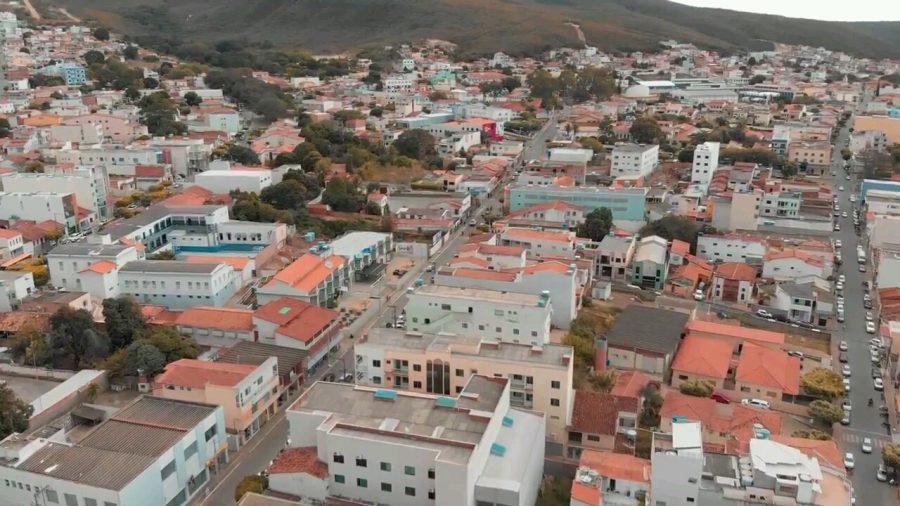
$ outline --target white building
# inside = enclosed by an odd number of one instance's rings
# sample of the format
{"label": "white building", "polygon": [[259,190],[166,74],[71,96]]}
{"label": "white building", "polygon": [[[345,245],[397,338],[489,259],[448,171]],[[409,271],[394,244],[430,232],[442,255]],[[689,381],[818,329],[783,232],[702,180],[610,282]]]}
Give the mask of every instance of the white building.
{"label": "white building", "polygon": [[733,235],[700,235],[697,240],[697,255],[709,261],[738,262],[744,262],[757,265],[761,264],[766,254],[767,248],[763,239],[752,236],[735,234]]}
{"label": "white building", "polygon": [[47,254],[47,258],[51,285],[71,291],[85,291],[100,299],[118,296],[119,292],[117,271],[126,263],[144,258],[144,253],[133,246],[118,244],[103,245],[80,242],[58,245]]}
{"label": "white building", "polygon": [[83,123],[65,124],[54,125],[49,128],[50,141],[57,146],[67,143],[82,144],[97,144],[103,142],[105,139],[103,126],[98,123],[87,122]]}
{"label": "white building", "polygon": [[610,175],[614,177],[625,176],[647,176],[655,170],[659,162],[659,146],[656,144],[647,145],[633,144],[625,144],[614,147],[612,154],[611,170]]}
{"label": "white building", "polygon": [[312,484],[306,481],[289,492],[306,498],[324,501],[326,497],[313,495],[326,493],[333,497],[402,506],[433,504],[437,506],[469,506],[495,504],[530,506],[535,503],[542,479],[544,453],[545,415],[510,407],[509,380],[473,375],[460,394],[452,397],[363,387],[346,384],[317,382],[287,411],[291,446],[315,449],[318,461],[327,464],[327,474]]}
{"label": "white building", "polygon": [[0,176],[0,182],[4,191],[13,192],[37,192],[74,193],[76,205],[93,211],[100,218],[108,218],[108,195],[109,181],[103,168],[98,166],[79,166],[73,169],[67,170],[48,167],[44,173],[11,173]]}
{"label": "white building", "polygon": [[62,505],[107,506],[123,505],[136,506],[158,506],[168,504],[185,504],[203,490],[209,478],[210,462],[224,463],[225,441],[224,415],[221,407],[149,397],[142,397],[112,415],[105,421],[85,434],[82,425],[78,441],[70,440],[65,428],[48,438],[13,434],[0,442],[0,481],[4,506]]}
{"label": "white building", "polygon": [[691,182],[694,184],[700,184],[707,188],[714,172],[718,167],[720,143],[716,142],[705,142],[695,148],[692,166],[692,171]]}
{"label": "white building", "polygon": [[130,295],[139,303],[162,305],[175,309],[180,309],[193,306],[209,306],[222,307],[237,290],[239,283],[234,269],[225,263],[213,264],[158,260],[135,260],[119,268],[119,293]]}
{"label": "white building", "polygon": [[217,194],[227,194],[234,190],[256,193],[260,193],[263,189],[273,184],[271,171],[267,169],[253,170],[209,170],[196,175],[194,181],[196,185]]}
{"label": "white building", "polygon": [[700,422],[672,422],[672,434],[653,433],[651,460],[652,465],[651,476],[652,504],[662,504],[676,506],[687,506],[691,504],[700,504],[699,495],[704,463],[702,440],[702,427]]}
{"label": "white building", "polygon": [[0,220],[14,221],[19,219],[32,220],[38,222],[50,220],[63,225],[67,233],[75,233],[83,228],[88,229],[93,222],[93,214],[85,215],[83,219],[76,214],[77,209],[76,200],[73,193],[43,192],[5,192],[0,192]]}
{"label": "white building", "polygon": [[498,341],[541,345],[549,342],[552,310],[549,293],[534,294],[512,293],[476,288],[443,286],[433,284],[420,287],[409,294],[406,310],[407,327],[410,331],[435,333],[448,332],[463,335],[478,335]]}
{"label": "white building", "polygon": [[548,151],[550,161],[574,163],[581,163],[586,164],[593,159],[594,153],[592,149],[566,148],[553,148]]}
{"label": "white building", "polygon": [[0,260],[8,260],[13,259],[27,253],[33,253],[33,243],[24,241],[22,234],[14,230],[4,229],[0,229]]}
{"label": "white building", "polygon": [[32,272],[22,271],[13,271],[0,271],[0,312],[8,312],[17,309],[22,300],[35,292],[35,288],[33,276]]}

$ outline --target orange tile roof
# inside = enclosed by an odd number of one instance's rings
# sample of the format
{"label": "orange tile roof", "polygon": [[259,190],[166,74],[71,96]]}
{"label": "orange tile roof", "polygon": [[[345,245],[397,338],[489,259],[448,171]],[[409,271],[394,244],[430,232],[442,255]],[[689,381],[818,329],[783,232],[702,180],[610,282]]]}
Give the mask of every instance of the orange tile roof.
{"label": "orange tile roof", "polygon": [[0,238],[11,239],[18,237],[22,235],[20,232],[12,230],[6,229],[0,229]]}
{"label": "orange tile roof", "polygon": [[747,383],[777,389],[792,395],[800,394],[800,358],[788,355],[784,350],[774,350],[751,343],[745,343],[743,347],[736,372],[736,382]]}
{"label": "orange tile roof", "polygon": [[753,281],[757,278],[757,269],[747,264],[735,262],[726,262],[719,265],[715,271],[715,276],[730,280]]}
{"label": "orange tile roof", "polygon": [[569,269],[569,265],[560,261],[552,260],[546,260],[541,262],[536,263],[522,267],[516,267],[505,269],[505,271],[512,272],[520,272],[524,274],[534,274],[540,272],[546,272],[551,271],[563,274],[567,273]]}
{"label": "orange tile roof", "polygon": [[80,272],[92,272],[100,274],[107,274],[117,269],[117,264],[113,262],[103,260],[105,261],[98,261],[91,264],[85,269]]}
{"label": "orange tile roof", "polygon": [[336,255],[323,259],[316,255],[308,253],[302,256],[275,275],[275,276],[266,286],[274,286],[278,283],[288,284],[306,293],[312,292],[317,286],[328,278],[335,270],[344,265],[345,261],[343,257]]}
{"label": "orange tile roof", "polygon": [[268,474],[304,473],[322,479],[327,478],[328,474],[328,465],[318,460],[317,453],[317,447],[313,446],[311,447],[289,448],[284,449],[277,455],[268,469]]}
{"label": "orange tile roof", "polygon": [[574,404],[571,419],[570,428],[576,431],[594,434],[615,435],[619,412],[638,413],[638,399],[633,397],[621,397],[605,393],[582,390],[578,390],[575,394]]}
{"label": "orange tile roof", "polygon": [[525,252],[525,248],[522,246],[500,246],[488,244],[480,244],[477,248],[478,253],[486,255],[513,256],[520,256]]}
{"label": "orange tile roof", "polygon": [[690,253],[690,243],[682,240],[677,239],[673,239],[670,247],[672,252],[683,256]]}
{"label": "orange tile roof", "polygon": [[626,454],[585,449],[580,456],[579,467],[586,467],[597,471],[602,477],[649,484],[650,478],[651,463],[649,459],[644,459]]}
{"label": "orange tile roof", "polygon": [[283,297],[271,301],[263,305],[254,312],[253,317],[280,325],[276,333],[307,343],[307,344],[333,324],[340,314],[336,311],[291,298]]}
{"label": "orange tile roof", "polygon": [[208,384],[220,386],[232,387],[237,385],[256,369],[258,365],[244,364],[235,364],[219,362],[211,362],[193,359],[181,359],[167,365],[164,372],[156,377],[154,382],[159,385],[165,385],[188,386],[194,388],[204,388]]}
{"label": "orange tile roof", "polygon": [[673,371],[699,375],[712,378],[724,379],[727,375],[733,351],[732,343],[720,339],[692,336],[687,336],[680,345],[671,367]]}
{"label": "orange tile roof", "polygon": [[700,320],[690,320],[686,327],[688,335],[692,332],[699,332],[736,338],[748,341],[752,341],[783,345],[785,337],[783,333],[774,332],[712,321]]}
{"label": "orange tile roof", "polygon": [[492,263],[486,259],[478,257],[472,256],[461,256],[463,257],[454,258],[449,261],[448,264],[449,265],[469,264],[475,267],[487,269]]}
{"label": "orange tile roof", "polygon": [[198,306],[185,309],[176,319],[175,324],[180,325],[194,327],[222,329],[223,330],[233,330],[252,331],[255,327],[253,323],[253,311],[248,309],[225,308]]}
{"label": "orange tile roof", "polygon": [[224,263],[231,266],[238,271],[243,271],[248,264],[250,260],[248,257],[238,256],[216,255],[193,255],[185,257],[185,261],[189,263]]}
{"label": "orange tile roof", "polygon": [[748,430],[752,433],[753,423],[760,423],[774,434],[781,433],[783,422],[782,415],[778,412],[748,407],[737,403],[729,404],[721,404],[713,399],[685,395],[674,389],[667,392],[660,410],[660,418],[670,419],[674,416],[682,416],[694,420],[700,421],[706,431],[721,433],[727,433],[735,436],[746,435]]}
{"label": "orange tile roof", "polygon": [[764,261],[768,261],[791,258],[796,258],[808,264],[820,267],[824,267],[824,261],[821,257],[808,253],[804,251],[791,248],[788,248],[781,251],[765,255]]}
{"label": "orange tile roof", "polygon": [[658,384],[658,381],[652,379],[647,375],[639,371],[632,370],[620,372],[616,378],[616,382],[610,393],[623,397],[639,397],[642,389],[651,382]]}

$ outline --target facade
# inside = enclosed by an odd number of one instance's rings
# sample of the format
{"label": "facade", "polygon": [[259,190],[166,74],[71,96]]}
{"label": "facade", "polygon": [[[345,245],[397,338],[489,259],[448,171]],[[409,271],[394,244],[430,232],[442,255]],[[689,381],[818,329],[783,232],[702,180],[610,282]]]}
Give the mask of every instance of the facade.
{"label": "facade", "polygon": [[[513,506],[530,506],[536,502],[543,472],[545,417],[541,414],[510,407],[509,380],[474,375],[457,396],[444,396],[321,382],[315,383],[287,412],[291,445],[295,447],[315,447],[319,461],[328,466],[327,492],[332,498],[404,506],[431,504],[439,506],[474,506],[478,504],[503,504]],[[326,497],[313,497],[311,493],[322,493],[319,485],[312,485],[309,491],[301,490],[301,497],[325,501]]]}
{"label": "facade", "polygon": [[593,263],[595,279],[621,281],[628,279],[627,274],[628,267],[631,263],[638,241],[632,236],[624,237],[609,235],[601,240],[594,252]]}
{"label": "facade", "polygon": [[527,249],[529,257],[536,258],[546,257],[567,258],[574,258],[576,253],[575,246],[576,233],[562,230],[552,231],[548,230],[544,231],[515,227],[510,227],[499,233],[499,242],[501,246],[522,246]]}
{"label": "facade", "polygon": [[259,342],[305,351],[307,355],[306,363],[309,369],[314,369],[326,358],[328,353],[336,350],[343,336],[338,312],[303,301],[286,297],[274,299],[259,307],[253,314],[253,323],[256,328],[256,337]]}
{"label": "facade", "polygon": [[456,336],[414,333],[406,333],[402,330],[373,328],[366,341],[355,345],[357,384],[368,385],[440,395],[459,395],[476,371],[484,376],[506,378],[510,382],[510,406],[542,412],[546,418],[546,439],[561,444],[565,441],[574,395],[572,380],[574,359],[572,347],[549,343],[540,347],[491,341],[475,336]]}
{"label": "facade", "polygon": [[611,158],[611,165],[610,174],[615,177],[628,176],[647,176],[655,170],[659,163],[659,145],[655,144],[648,145],[630,144],[625,144],[614,147]]}
{"label": "facade", "polygon": [[800,207],[802,203],[802,196],[800,192],[788,191],[781,191],[779,192],[765,193],[762,197],[760,203],[759,216],[764,219],[768,217],[783,218],[797,218],[799,215]]}
{"label": "facade", "polygon": [[631,267],[631,283],[640,287],[659,290],[663,289],[668,273],[669,262],[667,241],[659,236],[649,236],[641,239]]}
{"label": "facade", "polygon": [[696,147],[694,151],[694,156],[692,164],[691,183],[698,184],[708,187],[714,173],[718,167],[720,143],[716,142],[705,142]]}
{"label": "facade", "polygon": [[58,245],[47,254],[47,262],[50,274],[50,280],[53,285],[71,291],[85,291],[96,297],[103,299],[119,296],[118,277],[105,277],[105,282],[95,286],[88,286],[89,274],[92,270],[107,275],[113,271],[117,272],[119,268],[130,262],[144,259],[144,253],[136,247],[119,244],[101,245],[80,242]]}
{"label": "facade", "polygon": [[234,295],[238,287],[238,282],[233,268],[225,263],[213,264],[201,264],[177,261],[155,260],[135,260],[119,268],[119,292],[130,296],[141,303],[163,305],[172,309],[181,309],[194,306],[208,306],[221,307]]}
{"label": "facade", "polygon": [[488,339],[504,342],[540,345],[549,343],[552,311],[550,293],[532,294],[512,293],[476,288],[443,286],[432,284],[419,287],[409,294],[406,309],[407,328],[413,332],[436,333],[444,332],[461,335],[480,335]]}
{"label": "facade", "polygon": [[210,170],[197,174],[194,179],[195,184],[216,194],[227,194],[234,190],[238,190],[255,193],[259,193],[265,188],[273,184],[271,171],[267,169],[253,170],[245,170],[233,169],[231,170]]}
{"label": "facade", "polygon": [[832,162],[832,147],[829,141],[799,141],[788,144],[788,160],[799,164],[802,172],[805,163],[808,172],[820,173]]}
{"label": "facade", "polygon": [[636,370],[660,378],[667,375],[673,358],[684,334],[684,330],[689,318],[689,314],[663,309],[632,305],[623,310],[605,336],[598,338],[598,351],[605,346],[608,351],[605,360],[595,359],[596,369],[600,370],[604,362],[610,367],[622,370]]}
{"label": "facade", "polygon": [[323,257],[308,252],[296,260],[278,273],[267,283],[258,289],[257,293],[258,303],[263,304],[282,297],[292,297],[316,305],[327,306],[333,304],[342,287],[350,287],[352,271],[349,262],[341,255],[330,255]]}
{"label": "facade", "polygon": [[[0,192],[0,219],[13,221],[18,219],[29,220],[40,222],[49,220],[63,225],[67,234],[73,234],[81,230],[82,221],[77,214],[77,205],[75,195],[70,192],[63,193],[51,192],[5,192]],[[85,228],[89,228],[92,222],[88,222]]]}
{"label": "facade", "polygon": [[823,259],[822,257],[794,249],[787,249],[782,251],[765,255],[763,264],[762,277],[779,281],[795,280],[812,276],[817,276],[824,279],[832,275],[832,263]]}
{"label": "facade", "polygon": [[750,303],[754,293],[755,282],[757,277],[757,269],[744,263],[736,262],[727,262],[717,265],[713,276],[711,293],[713,301],[720,302]]}
{"label": "facade", "polygon": [[48,170],[44,173],[16,173],[6,174],[0,177],[0,183],[5,191],[14,192],[32,192],[73,193],[75,197],[75,204],[95,212],[100,219],[109,217],[107,201],[109,182],[102,168],[94,166],[83,166],[64,172],[52,172]]}
{"label": "facade", "polygon": [[754,236],[740,235],[700,235],[697,240],[697,255],[709,261],[738,262],[761,265],[766,254],[767,248],[763,240]]}
{"label": "facade", "polygon": [[583,208],[585,214],[603,206],[611,209],[615,223],[639,222],[643,225],[645,216],[645,199],[648,188],[632,188],[622,189],[598,187],[574,186],[570,187],[552,186],[530,186],[514,185],[508,188],[509,196],[508,203],[510,211],[515,211],[539,204],[555,201],[563,201]]}
{"label": "facade", "polygon": [[80,433],[77,443],[63,433],[45,439],[13,434],[0,443],[0,483],[7,484],[3,489],[3,504],[11,506],[31,506],[36,504],[156,506],[170,504],[185,504],[203,490],[209,478],[210,466],[217,466],[227,459],[224,417],[222,407],[151,397],[142,397],[113,414],[86,435]]}
{"label": "facade", "polygon": [[72,63],[59,63],[39,69],[39,73],[44,75],[57,76],[63,78],[67,86],[79,86],[85,84],[87,78],[85,68],[80,65]]}
{"label": "facade", "polygon": [[782,312],[791,320],[820,325],[826,325],[828,318],[832,315],[834,307],[834,298],[828,282],[823,280],[822,282],[813,281],[798,283],[792,281],[777,283],[774,298],[770,300],[770,305]]}
{"label": "facade", "polygon": [[0,271],[0,312],[8,312],[18,309],[22,300],[36,292],[33,276],[32,272],[22,271]]}
{"label": "facade", "polygon": [[167,365],[164,372],[156,376],[153,381],[153,393],[155,397],[220,406],[224,412],[225,426],[228,432],[237,436],[240,443],[250,439],[270,417],[274,415],[277,408],[278,388],[277,358],[271,357],[260,364],[236,364],[190,359],[181,359]]}

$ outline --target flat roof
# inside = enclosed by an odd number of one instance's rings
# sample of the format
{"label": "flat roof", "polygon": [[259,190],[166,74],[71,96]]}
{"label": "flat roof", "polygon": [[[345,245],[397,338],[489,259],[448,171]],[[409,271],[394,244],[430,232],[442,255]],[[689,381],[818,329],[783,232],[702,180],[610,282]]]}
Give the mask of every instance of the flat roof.
{"label": "flat roof", "polygon": [[540,413],[523,411],[512,407],[503,418],[512,422],[509,426],[505,425],[500,428],[492,445],[500,445],[504,450],[503,456],[491,451],[481,474],[476,481],[476,486],[480,486],[498,489],[509,489],[528,482],[534,478],[530,474],[529,464],[535,460],[533,456],[535,452],[542,451],[545,440],[544,415]]}
{"label": "flat roof", "polygon": [[674,353],[685,327],[690,317],[688,314],[658,308],[630,305],[621,312],[606,335],[610,345],[627,348],[635,348],[660,353]]}
{"label": "flat roof", "polygon": [[618,145],[613,148],[613,154],[617,151],[624,152],[631,152],[640,153],[644,152],[649,151],[655,148],[658,149],[659,146],[655,144],[641,144],[629,143],[627,144]]}
{"label": "flat roof", "polygon": [[136,260],[124,264],[118,272],[168,273],[195,274],[210,274],[224,264],[220,263],[195,263],[183,261],[169,260]]}
{"label": "flat roof", "polygon": [[155,205],[132,217],[121,221],[100,230],[99,234],[104,235],[109,235],[115,239],[124,236],[169,216],[176,215],[210,215],[223,207],[223,205],[179,206],[161,205]]}
{"label": "flat roof", "polygon": [[106,257],[115,257],[119,254],[132,246],[120,244],[97,244],[86,242],[71,243],[58,245],[48,252],[48,256],[57,255],[83,256]]}
{"label": "flat roof", "polygon": [[446,286],[446,285],[429,284],[420,287],[415,290],[416,294],[431,296],[452,298],[481,301],[486,300],[498,303],[525,305],[537,307],[541,295],[492,290],[480,288]]}
{"label": "flat roof", "polygon": [[334,254],[340,255],[352,259],[354,254],[358,254],[365,248],[390,239],[391,234],[385,233],[366,231],[355,231],[346,234],[332,241],[330,245]]}

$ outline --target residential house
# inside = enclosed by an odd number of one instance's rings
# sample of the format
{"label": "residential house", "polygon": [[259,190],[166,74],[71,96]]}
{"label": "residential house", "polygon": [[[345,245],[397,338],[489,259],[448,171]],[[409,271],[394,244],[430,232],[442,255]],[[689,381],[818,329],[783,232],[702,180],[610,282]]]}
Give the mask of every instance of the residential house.
{"label": "residential house", "polygon": [[253,322],[256,328],[256,337],[259,342],[305,351],[307,353],[306,366],[311,370],[318,366],[328,355],[338,347],[343,337],[342,327],[339,320],[339,313],[331,309],[324,308],[305,301],[288,297],[282,297],[273,299],[259,307],[253,314]]}
{"label": "residential house", "polygon": [[627,270],[632,261],[638,240],[631,236],[606,235],[598,244],[594,251],[593,261],[594,267],[594,278],[604,280],[623,281],[627,279]]}
{"label": "residential house", "polygon": [[764,399],[776,403],[800,394],[800,376],[801,362],[800,358],[789,355],[783,350],[775,350],[752,343],[745,343],[742,349],[735,376],[735,387],[741,397]]}
{"label": "residential house", "polygon": [[733,262],[724,262],[716,266],[712,282],[712,300],[718,302],[751,303],[758,273],[756,268],[745,263]]}
{"label": "residential house", "polygon": [[616,446],[616,439],[625,437],[628,432],[636,429],[640,405],[638,397],[625,397],[606,393],[578,389],[575,393],[568,433],[566,458],[578,459],[585,449],[613,450]]}
{"label": "residential house", "polygon": [[672,388],[677,388],[686,382],[703,382],[711,384],[717,389],[724,389],[726,379],[733,378],[734,368],[732,361],[733,348],[732,344],[726,341],[713,338],[688,335],[681,343],[671,367],[672,373],[671,382]]}
{"label": "residential house", "polygon": [[631,283],[643,288],[661,290],[665,283],[669,266],[668,241],[658,236],[649,236],[640,239],[631,267]]}
{"label": "residential house", "polygon": [[584,450],[581,454],[570,494],[570,506],[633,505],[645,501],[649,494],[651,461],[631,455],[606,451]]}
{"label": "residential house", "polygon": [[306,253],[279,272],[269,281],[258,289],[257,297],[260,304],[265,304],[281,297],[289,297],[298,299],[321,306],[332,305],[343,287],[349,287],[351,283],[351,272],[350,265],[344,257],[337,255],[321,256],[310,253]]}

